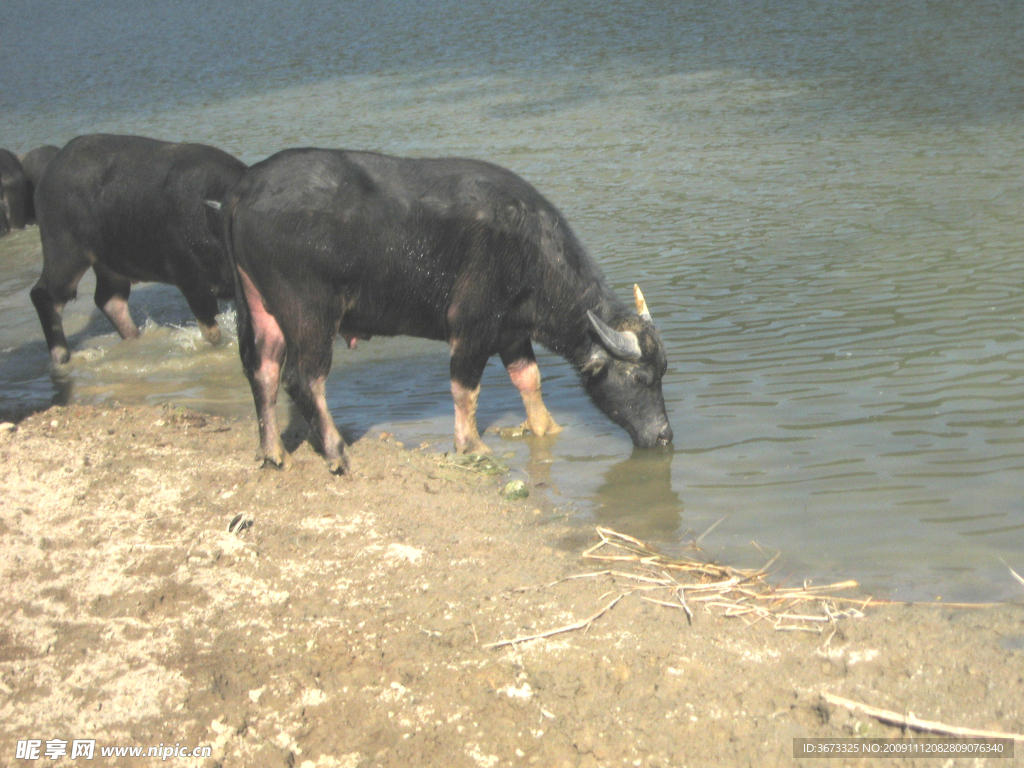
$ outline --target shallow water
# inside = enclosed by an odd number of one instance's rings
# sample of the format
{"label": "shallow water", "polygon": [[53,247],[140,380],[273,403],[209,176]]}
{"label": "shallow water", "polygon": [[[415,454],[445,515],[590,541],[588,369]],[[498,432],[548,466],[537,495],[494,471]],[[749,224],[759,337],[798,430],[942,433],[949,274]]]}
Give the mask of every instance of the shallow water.
{"label": "shallow water", "polygon": [[[640,282],[671,357],[665,391],[676,439],[674,452],[633,453],[628,438],[589,404],[564,361],[542,356],[546,401],[567,430],[557,438],[533,441],[487,438],[499,453],[514,453],[515,471],[547,483],[580,520],[601,522],[675,548],[718,523],[701,542],[716,557],[755,565],[781,549],[780,574],[795,579],[859,579],[878,593],[917,599],[1001,599],[1021,594],[1006,565],[1024,574],[1024,341],[1021,203],[1024,191],[1024,9],[1015,2],[718,3],[634,2],[432,3],[250,4],[243,19],[227,1],[45,3],[13,0],[0,31],[0,48],[29,65],[0,90],[0,144],[19,152],[91,131],[128,132],[215,144],[252,163],[287,145],[349,147],[420,156],[455,154],[490,159],[521,173],[561,208],[622,295]],[[67,401],[179,402],[224,413],[248,414],[252,406],[233,342],[217,349],[204,345],[181,297],[162,285],[133,290],[132,313],[147,326],[140,341],[122,345],[92,306],[89,277],[67,314],[75,356],[66,368],[52,373],[27,291],[39,273],[39,235],[31,229],[0,240],[0,404],[7,412]],[[410,443],[449,444],[452,426],[445,347],[409,339],[373,340],[352,353],[338,344],[328,393],[332,411],[349,438],[386,428]],[[523,419],[518,396],[495,360],[485,376],[480,424],[511,425]]]}

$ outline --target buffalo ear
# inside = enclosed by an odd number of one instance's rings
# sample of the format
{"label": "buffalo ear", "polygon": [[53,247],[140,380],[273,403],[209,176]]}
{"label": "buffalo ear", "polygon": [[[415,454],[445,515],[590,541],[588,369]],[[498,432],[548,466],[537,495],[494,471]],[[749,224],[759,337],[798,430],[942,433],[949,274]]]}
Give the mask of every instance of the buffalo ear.
{"label": "buffalo ear", "polygon": [[595,345],[589,357],[580,368],[580,372],[589,379],[593,379],[602,373],[611,360],[607,353],[602,349]]}
{"label": "buffalo ear", "polygon": [[592,327],[597,334],[601,344],[609,354],[624,361],[639,361],[642,357],[642,353],[637,336],[633,333],[617,331],[606,324],[592,312],[588,310],[587,315]]}

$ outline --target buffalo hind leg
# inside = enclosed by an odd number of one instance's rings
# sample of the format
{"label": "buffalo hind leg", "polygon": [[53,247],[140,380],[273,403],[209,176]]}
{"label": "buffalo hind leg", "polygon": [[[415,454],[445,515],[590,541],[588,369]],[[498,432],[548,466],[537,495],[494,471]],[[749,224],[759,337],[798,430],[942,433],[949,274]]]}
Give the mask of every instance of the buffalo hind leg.
{"label": "buffalo hind leg", "polygon": [[[290,396],[310,425],[315,447],[321,450],[331,472],[335,474],[344,474],[350,471],[344,441],[336,426],[327,406],[325,391],[326,380],[331,366],[335,323],[333,328],[321,328],[321,333],[309,329],[298,338],[289,338],[289,348],[294,354],[290,353],[285,378],[285,386]],[[313,317],[320,317],[319,313],[314,313]]]}
{"label": "buffalo hind leg", "polygon": [[136,338],[140,335],[137,327],[132,319],[128,309],[128,299],[130,294],[131,284],[129,280],[113,272],[97,262],[93,266],[96,277],[96,288],[94,296],[95,304],[108,319],[123,339],[131,339]]}
{"label": "buffalo hind leg", "polygon": [[315,447],[321,450],[330,471],[335,474],[345,474],[349,472],[349,462],[346,454],[344,441],[336,426],[327,406],[325,393],[326,373],[311,378],[303,375],[302,368],[298,366],[293,370],[290,365],[286,378],[286,388],[302,414],[310,424]]}
{"label": "buffalo hind leg", "polygon": [[95,255],[87,251],[66,231],[40,227],[40,234],[43,253],[43,266],[41,276],[30,292],[30,297],[39,317],[51,358],[56,363],[66,363],[71,358],[63,327],[62,315],[67,302],[76,297],[76,289],[81,278],[95,259]]}
{"label": "buffalo hind leg", "polygon": [[482,441],[478,431],[476,415],[480,389],[480,383],[487,358],[463,353],[457,340],[451,343],[452,353],[450,366],[451,378],[451,388],[455,411],[455,448],[458,453],[491,453],[491,449]]}
{"label": "buffalo hind leg", "polygon": [[30,292],[30,298],[37,312],[52,361],[56,363],[67,363],[70,358],[70,354],[63,326],[62,315],[67,302],[76,297],[76,288],[82,276],[88,268],[88,262],[84,260],[76,260],[70,263],[62,259],[56,260],[65,262],[62,269],[53,268],[53,258],[48,262],[44,255],[44,268],[41,276]]}
{"label": "buffalo hind leg", "polygon": [[52,361],[60,364],[67,363],[70,358],[70,353],[62,322],[63,311],[66,305],[66,300],[56,302],[41,278],[30,291],[30,297],[39,317],[45,339]]}
{"label": "buffalo hind leg", "polygon": [[530,340],[526,339],[501,352],[501,358],[512,381],[520,393],[524,404],[527,418],[522,426],[530,429],[533,434],[540,436],[560,433],[563,428],[556,423],[544,404],[541,395],[541,377]]}
{"label": "buffalo hind leg", "polygon": [[244,369],[253,394],[260,434],[260,448],[256,458],[265,465],[270,464],[283,469],[288,465],[289,458],[282,442],[277,422],[276,406],[282,368],[286,357],[285,337],[276,319],[267,311],[262,297],[246,273],[239,268],[238,272],[244,295],[238,302],[238,325],[239,343]]}

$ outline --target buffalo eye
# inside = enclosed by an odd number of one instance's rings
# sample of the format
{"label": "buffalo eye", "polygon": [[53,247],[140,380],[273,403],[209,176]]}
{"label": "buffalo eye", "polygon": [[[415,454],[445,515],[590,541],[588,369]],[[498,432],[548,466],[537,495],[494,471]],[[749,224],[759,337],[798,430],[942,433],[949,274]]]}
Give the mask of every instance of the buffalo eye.
{"label": "buffalo eye", "polygon": [[651,386],[653,382],[652,378],[646,371],[638,370],[631,375],[636,383],[642,386],[647,387]]}

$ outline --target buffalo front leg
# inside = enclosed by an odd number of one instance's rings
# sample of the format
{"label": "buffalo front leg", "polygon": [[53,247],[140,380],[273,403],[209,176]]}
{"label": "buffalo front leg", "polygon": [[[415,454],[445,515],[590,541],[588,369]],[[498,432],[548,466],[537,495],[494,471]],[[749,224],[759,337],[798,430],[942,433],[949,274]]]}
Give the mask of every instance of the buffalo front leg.
{"label": "buffalo front leg", "polygon": [[221,331],[216,320],[219,308],[216,296],[211,288],[204,286],[183,288],[179,286],[192,312],[205,339],[210,343],[216,345],[221,341]]}
{"label": "buffalo front leg", "polygon": [[560,433],[563,428],[556,423],[544,404],[541,395],[541,376],[530,341],[528,339],[502,352],[501,357],[512,382],[522,396],[527,418],[523,426],[529,428],[532,433],[538,436]]}
{"label": "buffalo front leg", "polygon": [[476,417],[480,388],[480,383],[487,358],[480,359],[463,353],[458,342],[452,342],[451,375],[451,388],[455,411],[455,448],[458,453],[490,453],[491,449],[483,442],[479,434]]}
{"label": "buffalo front leg", "polygon": [[267,311],[263,299],[246,273],[238,269],[244,297],[240,297],[238,312],[238,327],[239,343],[244,368],[253,394],[260,434],[260,448],[257,454],[257,460],[282,468],[286,467],[289,459],[280,436],[276,413],[276,406],[282,368],[286,357],[286,344],[284,335],[276,319]]}
{"label": "buffalo front leg", "polygon": [[95,263],[93,267],[96,277],[96,287],[94,297],[95,304],[108,319],[123,339],[129,339],[136,338],[140,335],[137,327],[131,317],[128,308],[128,299],[130,294],[131,284],[129,280],[111,271],[99,263]]}

